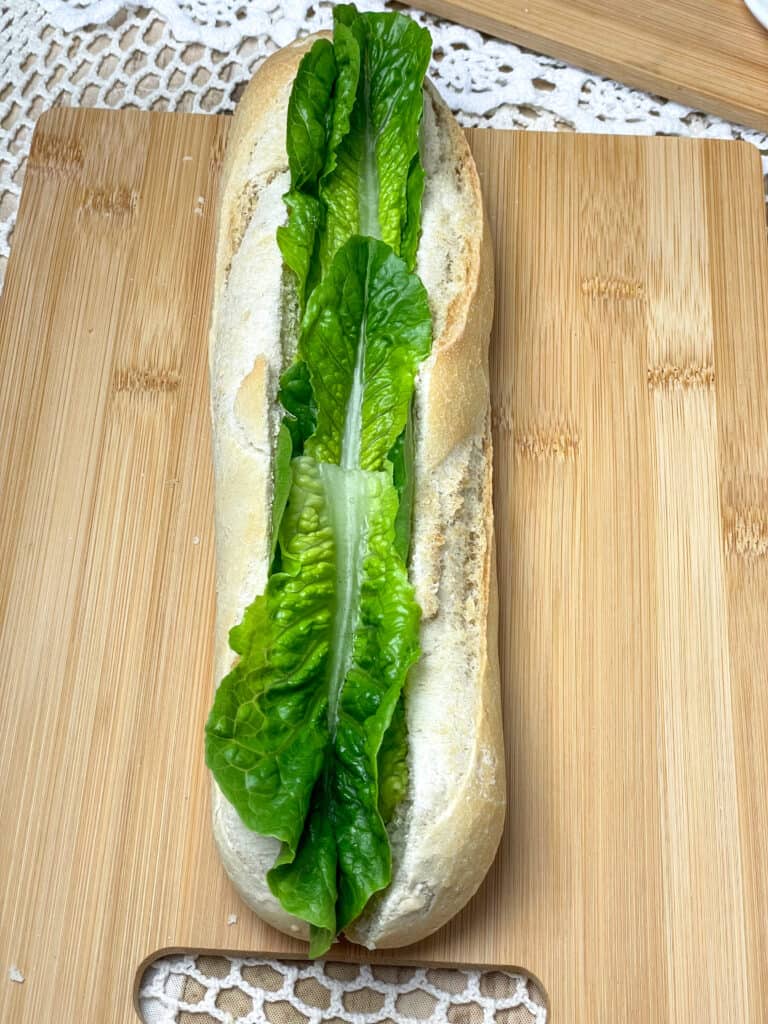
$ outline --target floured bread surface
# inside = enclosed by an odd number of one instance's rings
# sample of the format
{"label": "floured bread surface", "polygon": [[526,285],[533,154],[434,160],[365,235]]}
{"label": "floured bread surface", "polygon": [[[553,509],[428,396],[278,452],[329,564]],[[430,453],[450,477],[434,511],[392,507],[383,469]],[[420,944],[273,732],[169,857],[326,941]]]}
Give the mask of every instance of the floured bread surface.
{"label": "floured bread surface", "polygon": [[[296,340],[290,323],[296,312],[286,305],[282,259],[276,240],[276,229],[287,220],[282,197],[290,182],[285,136],[287,106],[294,75],[306,45],[284,48],[264,63],[240,101],[231,127],[221,184],[209,356],[215,490],[216,576],[216,630],[213,667],[217,686],[237,660],[228,643],[229,630],[241,620],[246,607],[265,589],[268,574],[272,492],[272,461],[280,415],[277,403],[278,378],[291,354],[282,350]],[[286,913],[270,892],[265,877],[277,854],[279,842],[249,831],[213,781],[213,831],[224,867],[244,901],[274,927],[301,938],[309,938],[306,923]]]}
{"label": "floured bread surface", "polygon": [[[422,153],[426,174],[421,240],[416,267],[430,298],[434,329],[433,351],[419,371],[415,397],[416,490],[410,574],[423,615],[420,637],[423,655],[406,682],[406,707],[409,735],[409,790],[390,827],[393,856],[393,882],[347,930],[347,936],[372,948],[409,944],[437,929],[458,911],[477,889],[493,859],[504,822],[505,792],[497,654],[496,592],[491,503],[491,447],[487,354],[493,303],[492,256],[476,170],[464,135],[433,87],[426,87]],[[264,64],[243,95],[233,121],[222,179],[210,348],[211,398],[214,435],[217,609],[215,671],[217,684],[235,662],[227,636],[253,598],[264,591],[268,574],[273,455],[280,414],[277,399],[278,378],[295,351],[296,312],[285,284],[275,229],[287,219],[281,198],[289,183],[285,128],[288,99],[298,63],[314,37],[278,52]],[[277,853],[277,840],[250,832],[213,783],[213,828],[224,866],[242,898],[270,924],[296,937],[307,938],[307,925],[286,913],[269,891],[265,876]]]}
{"label": "floured bread surface", "polygon": [[371,948],[407,945],[428,935],[453,917],[476,891],[494,858],[503,827],[506,803],[497,642],[497,600],[493,536],[488,348],[493,308],[493,261],[476,168],[464,135],[434,90],[429,88],[425,105],[423,156],[426,174],[421,240],[416,269],[430,295],[434,332],[433,352],[421,367],[415,394],[416,458],[415,498],[410,574],[422,612],[420,639],[423,653],[407,681],[406,708],[409,738],[409,784],[407,796],[390,827],[393,856],[393,881],[345,934]]}

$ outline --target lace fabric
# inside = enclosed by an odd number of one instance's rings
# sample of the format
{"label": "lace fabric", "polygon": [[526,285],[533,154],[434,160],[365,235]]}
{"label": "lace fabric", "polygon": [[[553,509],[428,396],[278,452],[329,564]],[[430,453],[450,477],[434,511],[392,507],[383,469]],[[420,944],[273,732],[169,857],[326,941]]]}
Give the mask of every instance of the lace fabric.
{"label": "lace fabric", "polygon": [[[298,36],[331,26],[332,4],[327,0],[161,0],[142,6],[115,0],[13,0],[0,7],[0,284],[5,270],[33,127],[42,111],[55,104],[219,113],[232,110],[248,80],[265,56]],[[259,959],[186,956],[160,959],[146,972],[141,989],[142,1012],[149,1024],[199,1024],[266,1021],[287,1024],[335,1020],[365,1024],[430,1020],[452,1024],[543,1024],[546,1018],[543,995],[525,978],[500,972],[457,971],[278,962]],[[430,75],[463,124],[508,128],[742,139],[758,146],[768,173],[768,135],[696,112],[451,23],[415,12],[417,19],[430,28],[434,43]],[[384,9],[385,0],[357,0],[362,9]]]}
{"label": "lace fabric", "polygon": [[425,1021],[471,1024],[545,1024],[546,1014],[543,997],[525,977],[498,971],[459,970],[377,966],[373,967],[327,962],[289,962],[253,958],[197,957],[190,956],[158,960],[145,975],[140,995],[146,1024],[203,1024],[232,1021],[244,1024],[267,1021],[271,1024],[320,1024],[323,1020],[356,1024],[413,1024]]}

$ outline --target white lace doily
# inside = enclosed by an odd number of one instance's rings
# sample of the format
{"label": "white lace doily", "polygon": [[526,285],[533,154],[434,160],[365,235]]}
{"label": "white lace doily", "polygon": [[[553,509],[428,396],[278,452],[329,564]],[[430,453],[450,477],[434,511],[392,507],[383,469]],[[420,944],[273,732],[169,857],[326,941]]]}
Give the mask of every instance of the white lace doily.
{"label": "white lace doily", "polygon": [[[331,2],[323,0],[159,0],[142,7],[116,0],[12,0],[0,6],[0,286],[3,278],[34,123],[42,111],[55,104],[212,112],[231,111],[252,72],[268,53],[301,35],[331,25]],[[528,1024],[545,1021],[542,996],[522,978],[497,972],[417,971],[401,968],[354,968],[347,965],[293,964],[259,960],[179,957],[160,960],[144,977],[142,1003],[146,1020],[155,1024],[202,1024],[228,1021],[297,1024],[331,1019],[365,1024],[430,1020],[455,1024]],[[768,136],[634,90],[448,22],[416,14],[431,30],[434,46],[431,76],[464,125],[639,134],[663,134],[747,140],[759,147],[768,173]],[[357,0],[362,9],[382,9],[384,0]]]}
{"label": "white lace doily", "polygon": [[231,960],[224,957],[190,956],[158,960],[145,976],[140,997],[146,1024],[201,1024],[205,1021],[269,1022],[273,1024],[319,1024],[324,1021],[376,1024],[396,1021],[400,1024],[420,1024],[425,1021],[445,1021],[456,1024],[545,1024],[546,1014],[540,994],[530,991],[527,978],[498,971],[488,972],[396,967],[372,967],[328,962],[289,962],[250,958]]}

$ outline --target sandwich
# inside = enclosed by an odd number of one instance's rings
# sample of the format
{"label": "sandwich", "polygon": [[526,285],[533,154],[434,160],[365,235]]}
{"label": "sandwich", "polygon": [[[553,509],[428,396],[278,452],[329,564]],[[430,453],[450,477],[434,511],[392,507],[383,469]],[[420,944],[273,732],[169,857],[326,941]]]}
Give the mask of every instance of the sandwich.
{"label": "sandwich", "polygon": [[335,6],[333,33],[297,42],[269,57],[248,85],[232,120],[221,178],[209,353],[215,496],[216,576],[215,694],[205,733],[206,762],[212,774],[213,832],[224,867],[244,901],[273,927],[309,942],[310,956],[322,956],[339,935],[373,949],[411,944],[441,927],[472,898],[493,860],[503,829],[506,801],[498,667],[488,355],[493,303],[493,253],[477,173],[464,133],[425,76],[432,51],[429,33],[402,13],[359,13],[353,5]]}

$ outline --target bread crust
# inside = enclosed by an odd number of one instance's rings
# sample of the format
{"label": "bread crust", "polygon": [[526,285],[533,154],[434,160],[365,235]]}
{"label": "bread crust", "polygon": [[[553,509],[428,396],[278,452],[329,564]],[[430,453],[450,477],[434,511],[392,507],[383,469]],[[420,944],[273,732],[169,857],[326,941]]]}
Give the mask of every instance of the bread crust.
{"label": "bread crust", "polygon": [[[433,349],[418,373],[414,405],[416,491],[410,574],[423,615],[421,630],[422,658],[407,680],[406,704],[409,733],[409,790],[390,827],[393,856],[393,883],[345,933],[371,948],[407,945],[438,929],[475,893],[495,855],[503,827],[506,803],[497,642],[497,592],[493,532],[488,348],[493,308],[493,255],[476,168],[463,132],[432,85],[425,86],[425,190],[422,240],[416,267],[430,295],[434,328]],[[211,403],[214,440],[217,589],[215,668],[217,684],[235,662],[227,637],[246,605],[266,586],[272,485],[271,464],[279,416],[275,383],[286,357],[283,324],[290,314],[275,304],[275,284],[283,270],[275,239],[275,194],[285,190],[288,170],[284,131],[288,94],[300,60],[317,35],[278,51],[263,64],[241,97],[230,131],[221,177],[210,345]],[[307,938],[307,925],[285,912],[266,886],[265,875],[277,852],[277,841],[249,832],[213,782],[213,831],[225,867],[242,898],[270,924],[293,936]],[[261,319],[251,326],[256,308]]]}

